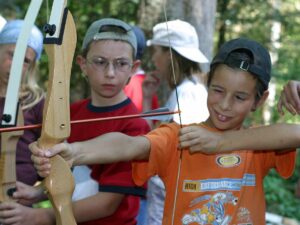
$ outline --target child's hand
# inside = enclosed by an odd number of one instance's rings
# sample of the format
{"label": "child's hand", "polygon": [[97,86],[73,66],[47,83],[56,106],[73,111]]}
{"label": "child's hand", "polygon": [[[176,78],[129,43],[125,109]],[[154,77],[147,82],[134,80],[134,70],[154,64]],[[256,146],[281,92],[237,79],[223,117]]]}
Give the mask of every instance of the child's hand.
{"label": "child's hand", "polygon": [[13,194],[13,198],[17,200],[20,203],[24,205],[31,205],[39,201],[40,201],[41,198],[43,198],[43,188],[40,186],[35,187],[31,186],[28,185],[21,182],[16,182],[16,189],[17,189]]}
{"label": "child's hand", "polygon": [[182,128],[180,131],[179,137],[180,147],[183,148],[189,148],[190,152],[192,153],[197,152],[201,152],[209,154],[212,154],[218,152],[218,144],[220,143],[221,137],[222,137],[220,133],[212,132],[199,126],[189,126]]}
{"label": "child's hand", "polygon": [[38,147],[37,142],[36,142],[29,144],[29,148],[32,154],[31,158],[34,163],[34,166],[41,177],[45,177],[49,175],[50,173],[51,166],[50,162],[50,158],[58,154],[64,158],[70,166],[71,167],[72,166],[74,161],[73,154],[71,146],[71,144],[66,143],[62,143],[55,145],[50,149],[44,150]]}
{"label": "child's hand", "polygon": [[[34,225],[41,224],[45,225],[47,224],[51,224],[49,217],[48,209],[36,209],[21,205],[21,204],[14,202],[4,202],[0,204],[0,224],[7,225]],[[49,220],[50,221],[43,221],[45,220]]]}
{"label": "child's hand", "polygon": [[296,80],[292,81],[289,81],[284,87],[282,92],[281,93],[280,99],[279,99],[277,108],[281,115],[285,114],[284,113],[283,108],[284,106],[289,112],[293,114],[293,115],[300,114],[300,81],[294,81]]}
{"label": "child's hand", "polygon": [[[23,224],[32,225],[30,224],[34,225],[33,220],[34,219],[30,216],[30,212],[32,209],[30,208],[14,202],[5,202],[0,204],[0,223],[3,224],[8,224],[25,225]],[[29,220],[29,224],[28,222]]]}
{"label": "child's hand", "polygon": [[144,78],[142,86],[143,90],[143,98],[148,98],[152,100],[153,95],[156,94],[160,83],[159,75],[158,77],[157,72],[154,71],[146,75],[145,80]]}

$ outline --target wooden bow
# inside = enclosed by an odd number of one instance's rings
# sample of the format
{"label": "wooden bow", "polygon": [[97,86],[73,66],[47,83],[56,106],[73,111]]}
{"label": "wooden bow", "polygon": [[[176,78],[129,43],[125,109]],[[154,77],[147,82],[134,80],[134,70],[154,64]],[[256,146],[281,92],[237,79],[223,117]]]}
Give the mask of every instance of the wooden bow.
{"label": "wooden bow", "polygon": [[[69,92],[71,68],[76,45],[76,30],[74,21],[72,16],[66,7],[67,1],[58,0],[54,0],[50,17],[50,22],[45,26],[44,30],[48,33],[44,41],[44,46],[49,59],[49,77],[47,93],[43,114],[43,120],[41,136],[38,141],[39,148],[48,149],[54,145],[63,141],[70,136],[70,119]],[[74,190],[74,180],[69,165],[58,155],[50,158],[51,168],[50,175],[46,177],[43,183],[55,212],[56,220],[56,225],[77,225],[73,214],[71,198]]]}
{"label": "wooden bow", "polygon": [[[19,91],[22,75],[23,64],[27,47],[27,42],[31,33],[32,28],[43,0],[35,0],[30,3],[16,45],[12,62],[7,89],[1,124],[2,127],[10,127],[18,125],[18,126],[23,125],[23,114],[21,108],[18,104],[19,96]],[[15,132],[1,133],[1,147],[0,170],[0,202],[5,201],[13,201],[11,197],[16,188],[16,149],[19,138],[23,133],[23,131],[13,131]]]}
{"label": "wooden bow", "polygon": [[[20,137],[24,132],[20,130],[21,131],[7,132],[1,134],[1,146],[0,169],[0,182],[1,180],[0,189],[0,202],[9,201],[14,201],[11,196],[16,189],[16,151],[17,143]],[[17,125],[19,126],[24,123],[23,118],[23,114],[20,106],[18,112]]]}

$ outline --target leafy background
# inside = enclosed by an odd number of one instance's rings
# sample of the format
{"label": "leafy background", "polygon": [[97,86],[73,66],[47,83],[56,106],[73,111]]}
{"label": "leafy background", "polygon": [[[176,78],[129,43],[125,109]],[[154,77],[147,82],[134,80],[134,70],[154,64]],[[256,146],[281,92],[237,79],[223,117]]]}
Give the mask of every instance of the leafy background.
{"label": "leafy background", "polygon": [[[246,125],[267,124],[267,123],[284,122],[299,123],[300,117],[291,115],[287,113],[283,116],[279,115],[276,109],[276,103],[283,85],[289,80],[294,79],[299,79],[300,69],[300,0],[218,0],[215,18],[214,51],[216,51],[221,44],[232,38],[243,36],[255,39],[267,47],[274,53],[275,60],[273,66],[271,86],[274,93],[274,99],[267,104],[262,110],[259,110],[246,120]],[[161,6],[161,0],[93,0],[78,1],[74,0],[69,4],[69,8],[73,15],[77,27],[78,37],[77,52],[79,52],[83,37],[88,26],[91,22],[100,18],[109,17],[115,17],[126,21],[132,24],[141,24],[141,14],[146,11],[147,15],[147,19],[142,26],[147,36],[150,37],[152,26],[157,22],[162,20],[162,15],[157,15],[156,10],[144,10],[147,6],[156,7]],[[300,178],[300,160],[298,153],[297,166],[294,175],[290,178],[286,180],[281,179],[274,170],[265,179],[265,188],[268,211],[292,218],[297,218],[300,222],[300,199],[295,198],[295,187],[296,183]],[[8,18],[23,18],[30,1],[18,0],[5,1],[0,0],[0,13]],[[89,91],[87,83],[82,76],[78,66],[74,63],[72,71],[71,90],[72,101],[88,96]],[[46,23],[49,12],[51,9],[52,1],[45,1],[43,5],[37,21],[39,27]],[[39,81],[42,86],[46,86],[47,82],[47,56],[43,54],[40,64],[40,77]],[[277,48],[270,37],[274,23],[280,24],[280,35],[276,41]],[[149,58],[149,52],[146,52],[144,63],[145,68],[151,68],[151,64]],[[180,0],[186,3],[187,0]]]}

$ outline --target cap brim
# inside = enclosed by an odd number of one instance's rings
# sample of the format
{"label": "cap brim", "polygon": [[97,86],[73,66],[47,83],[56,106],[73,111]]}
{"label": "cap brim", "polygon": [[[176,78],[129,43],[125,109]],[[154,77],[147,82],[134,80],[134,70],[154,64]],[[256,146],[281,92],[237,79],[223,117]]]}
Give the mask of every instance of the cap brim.
{"label": "cap brim", "polygon": [[193,48],[179,47],[172,47],[174,50],[184,57],[192,61],[200,63],[209,63],[209,61],[203,53],[198,49]]}
{"label": "cap brim", "polygon": [[[209,63],[209,61],[206,57],[199,49],[183,47],[176,47],[172,46],[172,48],[182,56],[192,61],[199,63]],[[169,44],[164,43],[155,41],[156,40],[147,40],[147,46],[158,45],[162,46],[169,47]]]}

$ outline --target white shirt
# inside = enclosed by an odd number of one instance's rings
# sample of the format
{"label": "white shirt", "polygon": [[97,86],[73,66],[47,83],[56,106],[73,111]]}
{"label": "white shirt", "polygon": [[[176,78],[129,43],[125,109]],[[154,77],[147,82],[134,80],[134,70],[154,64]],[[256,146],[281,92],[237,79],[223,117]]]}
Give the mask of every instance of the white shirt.
{"label": "white shirt", "polygon": [[[181,113],[181,123],[183,124],[200,123],[208,118],[209,114],[207,107],[207,90],[205,86],[201,83],[197,77],[193,75],[191,79],[185,78],[181,84],[177,87],[179,106]],[[176,98],[176,92],[177,91],[173,90],[170,95],[169,99],[167,101],[165,106],[169,108],[172,111],[178,110],[178,106]],[[179,114],[169,115],[168,121],[172,120],[176,122],[176,123],[180,123]]]}

